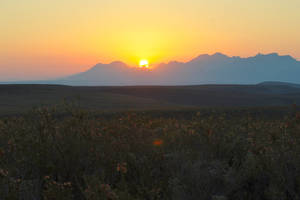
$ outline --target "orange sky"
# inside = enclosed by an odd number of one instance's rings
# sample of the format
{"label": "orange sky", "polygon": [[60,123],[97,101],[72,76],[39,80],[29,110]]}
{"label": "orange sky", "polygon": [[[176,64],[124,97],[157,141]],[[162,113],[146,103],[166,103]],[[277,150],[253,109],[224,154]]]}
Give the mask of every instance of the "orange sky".
{"label": "orange sky", "polygon": [[221,52],[231,56],[239,56],[246,57],[255,55],[259,52],[264,53],[277,52],[281,54],[289,54],[300,60],[300,14],[298,10],[300,6],[300,0],[254,0],[250,1],[234,0],[150,0],[54,0],[50,1],[30,0],[0,0],[0,81],[15,80],[44,79],[63,76],[83,71],[99,62],[108,63],[119,59],[131,65],[137,65],[140,59],[148,59],[150,63],[167,62],[173,60],[186,61],[204,53],[211,54],[217,52]]}

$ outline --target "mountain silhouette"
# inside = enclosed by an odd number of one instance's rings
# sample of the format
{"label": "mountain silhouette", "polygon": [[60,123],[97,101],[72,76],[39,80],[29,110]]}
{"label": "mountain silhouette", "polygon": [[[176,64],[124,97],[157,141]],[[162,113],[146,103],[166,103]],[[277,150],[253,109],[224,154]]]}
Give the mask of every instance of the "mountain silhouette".
{"label": "mountain silhouette", "polygon": [[87,71],[64,78],[54,81],[59,84],[78,85],[186,85],[209,84],[256,84],[262,82],[285,82],[300,83],[300,62],[290,56],[281,56],[276,53],[266,54],[258,54],[253,57],[244,58],[238,57],[230,57],[221,53],[216,53],[212,55],[203,54],[185,63],[174,61],[165,64],[163,63],[150,70],[143,70],[131,67],[122,62],[113,62],[109,64],[103,64],[99,63]]}

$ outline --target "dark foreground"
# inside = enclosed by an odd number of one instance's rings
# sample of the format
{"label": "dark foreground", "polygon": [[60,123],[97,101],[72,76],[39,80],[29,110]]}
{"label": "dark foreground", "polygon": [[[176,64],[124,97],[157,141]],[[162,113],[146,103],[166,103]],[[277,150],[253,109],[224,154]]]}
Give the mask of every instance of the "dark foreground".
{"label": "dark foreground", "polygon": [[224,110],[200,109],[181,111],[142,111],[105,114],[89,113],[73,107],[68,107],[63,110],[42,108],[23,116],[1,118],[0,123],[0,199],[59,199],[63,200],[74,199],[92,200],[105,199],[135,200],[142,199],[179,199],[192,200],[257,199],[300,199],[300,115],[295,106],[283,108],[232,109]]}

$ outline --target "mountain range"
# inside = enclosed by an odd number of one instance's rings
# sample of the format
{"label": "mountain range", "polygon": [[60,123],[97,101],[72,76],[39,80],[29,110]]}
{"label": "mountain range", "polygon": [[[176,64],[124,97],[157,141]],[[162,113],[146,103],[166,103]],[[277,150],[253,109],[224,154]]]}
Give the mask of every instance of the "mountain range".
{"label": "mountain range", "polygon": [[39,81],[39,83],[72,85],[93,86],[109,86],[142,85],[188,85],[211,84],[257,84],[263,82],[288,82],[300,84],[300,62],[288,55],[282,57],[276,53],[266,54],[258,54],[255,56],[246,58],[236,57],[230,57],[221,53],[216,53],[212,55],[204,54],[197,57],[188,62],[176,62],[162,63],[150,70],[136,68],[127,66],[124,62],[113,62],[109,64],[98,64],[86,71],[66,77],[49,81]]}

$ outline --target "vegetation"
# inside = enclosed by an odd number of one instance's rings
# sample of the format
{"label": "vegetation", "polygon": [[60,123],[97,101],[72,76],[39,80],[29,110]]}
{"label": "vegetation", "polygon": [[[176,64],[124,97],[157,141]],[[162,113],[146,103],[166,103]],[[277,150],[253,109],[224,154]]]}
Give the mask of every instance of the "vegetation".
{"label": "vegetation", "polygon": [[46,200],[59,199],[79,199],[88,200],[105,199],[109,200],[168,199],[202,199],[206,200],[215,199],[300,199],[300,115],[295,107],[282,115],[282,109],[251,109],[217,110],[207,109],[180,111],[125,112],[105,115],[92,113],[71,106],[61,109],[57,107],[51,108],[40,108],[24,116],[1,118],[0,123],[0,199],[42,199]]}

